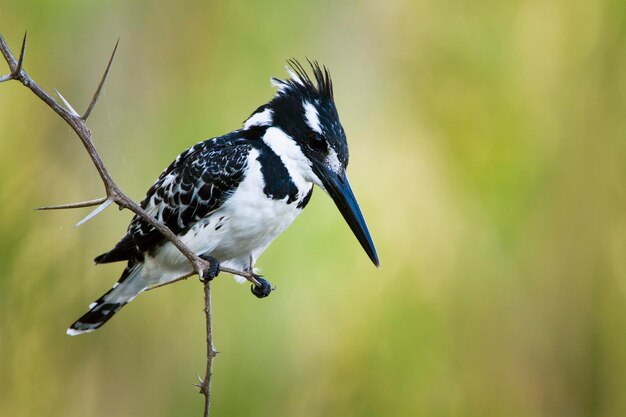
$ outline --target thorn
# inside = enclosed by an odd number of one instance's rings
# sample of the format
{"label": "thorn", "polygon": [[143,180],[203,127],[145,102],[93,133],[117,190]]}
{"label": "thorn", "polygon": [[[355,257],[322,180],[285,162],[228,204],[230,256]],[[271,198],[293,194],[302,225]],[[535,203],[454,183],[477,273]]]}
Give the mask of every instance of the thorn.
{"label": "thorn", "polygon": [[62,95],[57,89],[54,89],[54,90],[58,96],[59,96],[66,108],[73,116],[80,117],[80,116],[76,111]]}
{"label": "thorn", "polygon": [[21,72],[24,58],[26,45],[27,37],[27,30],[24,35],[24,36],[20,53],[16,68],[12,75],[14,77],[18,77]]}
{"label": "thorn", "polygon": [[94,210],[88,215],[76,224],[75,227],[78,227],[85,223],[93,218],[105,209],[112,203],[113,203],[113,200],[109,199],[107,199],[107,200]]}
{"label": "thorn", "polygon": [[88,207],[93,206],[104,203],[109,198],[105,197],[101,198],[82,202],[75,203],[71,203],[62,205],[50,206],[38,207],[34,210],[49,210],[66,209],[70,209]]}
{"label": "thorn", "polygon": [[200,389],[200,393],[204,393],[206,389],[205,381],[197,374],[197,376],[199,383],[197,383],[191,384],[194,386]]}
{"label": "thorn", "polygon": [[97,88],[91,101],[87,109],[81,118],[84,121],[86,121],[94,107],[98,99],[105,81],[107,77],[113,61],[116,52],[119,44],[119,38],[118,38],[104,73]]}

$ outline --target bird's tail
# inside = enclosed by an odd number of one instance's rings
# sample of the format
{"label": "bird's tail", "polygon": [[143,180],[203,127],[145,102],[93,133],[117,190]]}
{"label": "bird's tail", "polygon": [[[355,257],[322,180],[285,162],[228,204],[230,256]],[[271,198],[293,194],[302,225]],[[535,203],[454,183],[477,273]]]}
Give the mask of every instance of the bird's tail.
{"label": "bird's tail", "polygon": [[118,281],[109,291],[89,306],[89,311],[80,318],[68,328],[67,335],[76,335],[94,331],[100,327],[125,305],[133,299],[146,288],[146,282],[142,276],[143,263],[137,262],[131,260]]}

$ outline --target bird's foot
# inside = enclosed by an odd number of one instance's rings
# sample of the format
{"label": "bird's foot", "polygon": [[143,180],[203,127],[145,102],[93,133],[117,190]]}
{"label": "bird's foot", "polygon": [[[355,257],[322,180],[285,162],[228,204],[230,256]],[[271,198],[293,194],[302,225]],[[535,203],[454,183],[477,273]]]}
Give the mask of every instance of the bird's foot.
{"label": "bird's foot", "polygon": [[211,281],[216,277],[217,277],[220,271],[220,265],[219,261],[215,258],[208,255],[199,255],[200,258],[210,263],[210,267],[203,271],[199,278],[201,282]]}
{"label": "bird's foot", "polygon": [[271,283],[266,280],[259,275],[255,274],[254,278],[259,284],[259,286],[253,283],[251,287],[251,291],[256,297],[260,298],[264,298],[268,296],[275,288],[271,284]]}

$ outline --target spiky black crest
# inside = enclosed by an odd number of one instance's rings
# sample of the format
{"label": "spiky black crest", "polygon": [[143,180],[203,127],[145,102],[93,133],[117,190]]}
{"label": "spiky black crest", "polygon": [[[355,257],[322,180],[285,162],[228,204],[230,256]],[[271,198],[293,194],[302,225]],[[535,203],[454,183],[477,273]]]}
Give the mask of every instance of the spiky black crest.
{"label": "spiky black crest", "polygon": [[279,88],[279,94],[287,89],[298,89],[300,88],[311,89],[317,92],[320,96],[324,96],[332,100],[333,98],[333,90],[332,81],[328,69],[324,66],[320,66],[317,61],[310,61],[307,57],[307,61],[312,70],[315,82],[311,78],[301,63],[297,60],[293,58],[287,60],[287,69],[292,77],[287,80],[281,80],[273,77],[273,80]]}

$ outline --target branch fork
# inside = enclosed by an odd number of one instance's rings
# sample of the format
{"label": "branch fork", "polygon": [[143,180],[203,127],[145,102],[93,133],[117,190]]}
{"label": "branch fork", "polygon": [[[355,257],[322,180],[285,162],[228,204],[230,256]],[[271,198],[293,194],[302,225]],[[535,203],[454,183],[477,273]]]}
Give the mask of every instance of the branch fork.
{"label": "branch fork", "polygon": [[[85,112],[81,115],[75,110],[59,91],[55,90],[60,99],[62,104],[58,102],[42,89],[28,74],[23,68],[27,37],[25,33],[18,60],[15,57],[0,34],[0,49],[10,69],[10,74],[0,76],[0,82],[15,80],[19,81],[33,92],[72,127],[86,149],[103,182],[106,197],[81,202],[50,206],[45,206],[37,209],[42,210],[72,209],[99,206],[75,225],[80,226],[93,218],[114,202],[121,209],[129,209],[154,227],[186,257],[194,268],[194,273],[200,276],[210,267],[210,263],[198,256],[179,240],[175,234],[165,225],[148,213],[124,193],[120,189],[111,177],[93,143],[91,132],[86,123],[96,104],[111,68],[112,63],[119,44],[119,38],[116,43],[103,75]],[[241,271],[220,266],[220,271],[244,277],[258,287],[262,286],[252,271]],[[189,274],[181,279],[189,278]]]}
{"label": "branch fork", "polygon": [[[41,207],[37,210],[71,209],[98,206],[75,226],[80,226],[100,213],[114,202],[120,209],[129,209],[155,228],[185,256],[193,267],[194,272],[168,283],[170,284],[196,274],[202,278],[205,271],[209,270],[211,263],[199,257],[183,243],[178,238],[168,227],[160,222],[122,192],[111,177],[93,143],[91,132],[86,123],[97,102],[111,67],[119,42],[118,38],[103,75],[91,100],[85,112],[81,115],[75,110],[59,91],[55,90],[62,104],[58,102],[39,86],[28,74],[23,68],[27,37],[25,32],[18,60],[13,54],[3,38],[0,34],[0,50],[10,69],[10,74],[0,76],[0,83],[5,81],[16,80],[28,88],[61,117],[76,133],[89,155],[102,180],[106,196],[101,198],[74,203],[52,206]],[[210,280],[203,280],[204,285],[207,344],[207,365],[205,378],[200,380],[199,388],[205,399],[204,416],[208,417],[210,406],[210,385],[213,360],[217,352],[214,350],[212,333],[211,294]],[[241,276],[252,282],[257,289],[265,288],[260,281],[266,282],[253,272],[251,265],[248,271],[241,271],[220,266],[219,271]]]}

